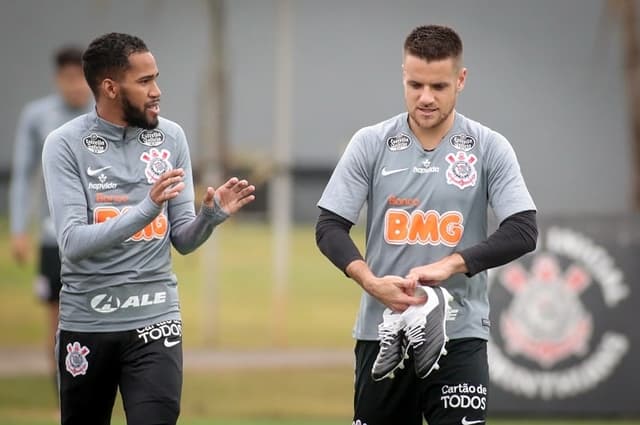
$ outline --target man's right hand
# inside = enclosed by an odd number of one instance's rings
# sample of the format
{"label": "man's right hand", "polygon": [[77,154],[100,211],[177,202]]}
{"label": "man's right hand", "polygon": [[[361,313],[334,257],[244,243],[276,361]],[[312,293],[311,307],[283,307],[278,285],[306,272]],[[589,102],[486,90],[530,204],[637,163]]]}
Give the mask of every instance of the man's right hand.
{"label": "man's right hand", "polygon": [[422,295],[415,296],[416,283],[412,280],[392,275],[378,277],[364,282],[363,287],[368,293],[376,298],[393,311],[399,313],[404,311],[410,306],[424,304],[427,298]]}
{"label": "man's right hand", "polygon": [[398,312],[402,312],[412,305],[419,305],[426,302],[425,296],[416,296],[414,295],[417,284],[416,280],[409,279],[398,276],[389,275],[382,277],[375,276],[364,260],[354,260],[347,266],[346,270],[347,274],[357,282],[368,293],[377,299],[393,311]]}
{"label": "man's right hand", "polygon": [[25,234],[17,234],[11,236],[11,248],[12,254],[15,260],[19,264],[23,264],[27,262],[29,258],[30,249],[28,236]]}
{"label": "man's right hand", "polygon": [[181,191],[186,187],[183,181],[184,177],[184,169],[178,168],[166,172],[160,176],[160,178],[154,183],[149,192],[152,201],[158,205],[160,205],[165,202],[178,196]]}

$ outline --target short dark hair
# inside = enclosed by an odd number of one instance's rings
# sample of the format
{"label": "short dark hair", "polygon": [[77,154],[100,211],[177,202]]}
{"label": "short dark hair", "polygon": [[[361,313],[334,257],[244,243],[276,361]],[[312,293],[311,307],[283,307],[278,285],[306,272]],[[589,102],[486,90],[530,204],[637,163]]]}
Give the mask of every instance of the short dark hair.
{"label": "short dark hair", "polygon": [[143,40],[135,36],[127,34],[114,32],[103,35],[93,40],[82,56],[83,69],[85,77],[89,86],[96,97],[99,95],[99,87],[102,80],[106,78],[118,78],[120,74],[130,66],[129,61],[129,55],[141,52],[148,52],[149,50]]}
{"label": "short dark hair", "polygon": [[54,52],[53,58],[53,62],[57,71],[64,67],[69,65],[78,66],[82,66],[82,61],[83,49],[78,46],[74,45],[66,45],[61,47]]}
{"label": "short dark hair", "polygon": [[416,27],[407,37],[404,44],[404,49],[405,53],[426,60],[427,62],[436,61],[452,58],[458,60],[462,58],[463,47],[461,38],[453,29],[445,26],[434,25]]}

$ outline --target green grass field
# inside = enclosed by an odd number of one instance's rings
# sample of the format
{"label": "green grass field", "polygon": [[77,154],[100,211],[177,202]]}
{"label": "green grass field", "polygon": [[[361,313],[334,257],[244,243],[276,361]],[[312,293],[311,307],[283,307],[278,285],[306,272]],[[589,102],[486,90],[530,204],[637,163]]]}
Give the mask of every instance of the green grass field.
{"label": "green grass field", "polygon": [[[358,304],[359,289],[321,256],[315,247],[313,232],[297,227],[292,234],[290,280],[284,305],[274,297],[272,264],[271,235],[267,227],[255,224],[227,222],[215,231],[213,244],[215,254],[207,258],[208,246],[188,256],[174,255],[174,266],[178,277],[185,332],[186,347],[214,346],[218,348],[254,349],[278,346],[301,347],[352,347],[350,332]],[[0,322],[13,324],[6,331],[2,345],[41,345],[44,330],[42,324],[44,313],[32,296],[33,265],[17,268],[11,259],[6,238],[6,221],[0,221],[0,265],[4,276],[0,286],[1,303]],[[210,277],[206,269],[211,263],[215,264],[216,273]],[[215,281],[215,291],[206,286]]]}
{"label": "green grass field", "polygon": [[[353,344],[350,333],[359,300],[360,290],[320,255],[316,248],[312,228],[296,228],[292,234],[290,276],[285,299],[277,300],[273,294],[271,234],[268,228],[259,224],[230,222],[215,231],[214,254],[211,245],[189,256],[174,255],[175,270],[179,278],[183,313],[185,349],[198,348],[249,350],[299,348],[335,348],[349,350]],[[189,371],[185,374],[181,420],[182,425],[224,424],[229,425],[266,425],[285,424],[334,425],[350,423],[353,377],[352,367],[337,367],[237,370],[201,372]],[[18,268],[11,260],[8,247],[6,220],[0,220],[0,264],[3,280],[0,284],[0,321],[3,325],[1,347],[30,347],[42,350],[44,334],[44,312],[32,295],[33,265]],[[54,425],[57,421],[53,382],[49,376],[31,375],[0,379],[0,425]],[[525,425],[572,425],[586,421],[525,421],[518,419],[500,419],[490,423]],[[118,401],[114,414],[113,424],[124,424],[122,407]],[[640,424],[640,421],[620,421],[615,424]],[[216,267],[213,276],[207,270],[213,262]],[[592,424],[614,423],[608,421],[588,421]],[[358,240],[362,242],[362,232],[357,232]],[[214,280],[216,284],[215,291],[209,286]]]}
{"label": "green grass field", "polygon": [[[186,425],[222,424],[227,425],[329,425],[350,424],[351,369],[324,369],[320,370],[270,370],[262,371],[195,374],[189,373],[185,376],[185,386],[183,396],[183,412],[179,424]],[[56,412],[51,380],[43,377],[0,379],[0,423],[4,425],[56,425]],[[588,424],[639,425],[640,421],[592,420],[526,420],[519,418],[490,420],[490,423],[500,425],[567,425]],[[125,424],[124,415],[119,401],[113,415],[113,424]]]}
{"label": "green grass field", "polygon": [[[313,234],[309,229],[296,228],[292,234],[290,279],[285,299],[278,299],[274,297],[270,232],[267,227],[255,224],[229,222],[215,231],[213,246],[208,246],[189,256],[174,255],[174,266],[180,282],[180,293],[183,312],[185,349],[202,348],[244,350],[301,348],[342,348],[347,350],[352,348],[351,328],[359,300],[359,289],[325,260],[316,249]],[[273,418],[277,424],[294,417],[293,423],[311,423],[324,424],[323,420],[332,418],[343,424],[350,414],[353,373],[350,367],[342,368],[232,371],[204,373],[187,372],[184,381],[182,423],[189,424],[191,419],[206,418],[197,423],[255,423],[251,422],[228,422],[237,419]],[[0,264],[5,276],[0,285],[0,322],[12,324],[4,329],[0,347],[32,347],[37,350],[43,346],[45,313],[32,294],[33,266],[17,267],[10,257],[5,220],[0,220]],[[55,416],[55,404],[52,379],[42,376],[0,379],[0,424],[50,424]],[[215,275],[208,276],[207,268],[215,262]],[[122,410],[117,408],[113,419],[122,418]],[[216,282],[215,290],[208,289],[209,282]]]}

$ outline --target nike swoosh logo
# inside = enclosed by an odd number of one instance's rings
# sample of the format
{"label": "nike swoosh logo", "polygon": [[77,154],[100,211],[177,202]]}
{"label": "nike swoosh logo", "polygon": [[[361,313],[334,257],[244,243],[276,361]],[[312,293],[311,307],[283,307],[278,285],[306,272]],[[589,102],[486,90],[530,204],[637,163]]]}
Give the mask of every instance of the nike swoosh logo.
{"label": "nike swoosh logo", "polygon": [[169,341],[168,338],[165,338],[164,341],[164,345],[165,347],[170,348],[176,345],[180,344],[181,340],[180,339],[173,341]]}
{"label": "nike swoosh logo", "polygon": [[483,423],[486,421],[484,420],[472,420],[474,421],[467,420],[466,416],[464,417],[463,417],[461,422],[462,424],[463,425],[470,425]]}
{"label": "nike swoosh logo", "polygon": [[387,167],[383,168],[381,172],[382,176],[387,176],[408,170],[410,168],[404,168],[391,170],[387,170],[386,168]]}
{"label": "nike swoosh logo", "polygon": [[111,168],[113,166],[106,166],[97,169],[93,169],[90,167],[87,168],[87,174],[92,177],[106,170]]}

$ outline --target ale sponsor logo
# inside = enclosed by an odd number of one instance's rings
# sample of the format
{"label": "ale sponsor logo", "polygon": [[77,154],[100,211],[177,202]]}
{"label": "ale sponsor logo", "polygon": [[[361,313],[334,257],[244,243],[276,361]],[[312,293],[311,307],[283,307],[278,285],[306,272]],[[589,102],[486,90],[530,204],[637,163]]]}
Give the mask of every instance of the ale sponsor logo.
{"label": "ale sponsor logo", "polygon": [[90,301],[91,308],[98,313],[109,314],[119,310],[133,309],[167,303],[167,291],[159,291],[157,292],[130,295],[123,299],[115,295],[108,292],[100,293],[92,297]]}

